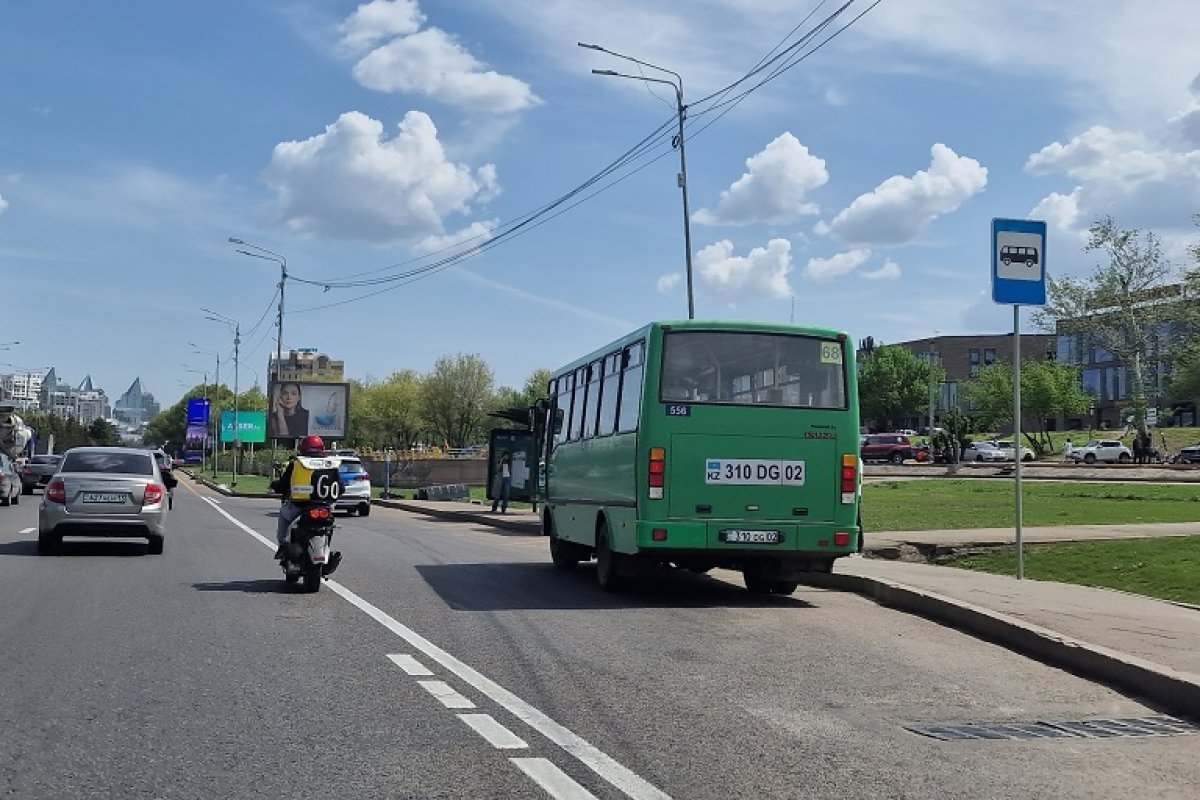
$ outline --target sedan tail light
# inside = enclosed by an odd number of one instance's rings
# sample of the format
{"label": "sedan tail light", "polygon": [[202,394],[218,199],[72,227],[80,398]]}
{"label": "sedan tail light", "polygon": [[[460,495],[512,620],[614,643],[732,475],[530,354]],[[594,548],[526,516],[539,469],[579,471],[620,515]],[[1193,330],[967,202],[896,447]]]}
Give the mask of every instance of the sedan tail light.
{"label": "sedan tail light", "polygon": [[44,493],[44,497],[47,502],[62,504],[66,504],[66,494],[64,482],[60,479],[56,478],[51,481],[46,487]]}
{"label": "sedan tail light", "polygon": [[357,481],[370,481],[370,476],[366,473],[355,475],[354,480]]}
{"label": "sedan tail light", "polygon": [[164,494],[164,490],[162,486],[155,483],[150,483],[145,486],[143,501],[143,505],[153,505],[161,502]]}

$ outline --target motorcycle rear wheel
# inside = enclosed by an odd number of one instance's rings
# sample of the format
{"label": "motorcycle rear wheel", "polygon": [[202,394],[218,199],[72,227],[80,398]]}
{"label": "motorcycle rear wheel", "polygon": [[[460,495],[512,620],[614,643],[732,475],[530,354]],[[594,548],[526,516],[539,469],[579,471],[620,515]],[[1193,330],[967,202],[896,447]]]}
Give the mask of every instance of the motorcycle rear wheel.
{"label": "motorcycle rear wheel", "polygon": [[306,592],[314,593],[319,591],[322,578],[320,567],[315,567],[308,570],[303,573],[303,587]]}

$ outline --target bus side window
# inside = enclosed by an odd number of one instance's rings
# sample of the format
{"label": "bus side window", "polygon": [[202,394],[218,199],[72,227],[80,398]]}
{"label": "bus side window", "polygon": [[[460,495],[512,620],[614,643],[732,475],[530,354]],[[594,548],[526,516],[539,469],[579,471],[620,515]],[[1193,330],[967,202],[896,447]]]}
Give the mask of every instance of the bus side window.
{"label": "bus side window", "polygon": [[597,435],[602,436],[609,435],[615,432],[617,419],[617,405],[620,377],[620,353],[614,353],[604,357],[604,372],[602,380],[598,430]]}
{"label": "bus side window", "polygon": [[575,374],[575,402],[571,425],[570,440],[577,441],[583,438],[585,430],[585,420],[587,416],[587,387],[590,370],[589,365],[578,369]]}
{"label": "bus side window", "polygon": [[556,424],[554,441],[556,446],[567,440],[570,428],[570,418],[573,396],[572,388],[573,384],[573,375],[569,374],[559,377],[558,382],[558,397],[556,413]]}
{"label": "bus side window", "polygon": [[639,342],[628,346],[622,354],[622,377],[620,395],[618,432],[636,431],[641,409],[644,370],[643,361],[644,342]]}
{"label": "bus side window", "polygon": [[601,379],[603,370],[603,360],[598,360],[589,365],[588,370],[589,380],[587,388],[587,412],[588,418],[585,422],[583,434],[584,438],[593,438],[597,433],[599,425]]}

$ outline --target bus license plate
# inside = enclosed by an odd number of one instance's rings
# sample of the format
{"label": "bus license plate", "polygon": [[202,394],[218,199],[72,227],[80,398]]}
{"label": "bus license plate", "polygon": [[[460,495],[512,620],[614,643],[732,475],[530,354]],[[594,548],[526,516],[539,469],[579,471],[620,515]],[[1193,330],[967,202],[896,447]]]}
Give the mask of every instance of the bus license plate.
{"label": "bus license plate", "polygon": [[121,493],[105,492],[84,492],[82,495],[82,502],[87,503],[95,503],[120,504],[125,502],[125,495]]}
{"label": "bus license plate", "polygon": [[707,458],[705,462],[705,484],[744,485],[776,485],[803,486],[805,482],[805,461],[799,461],[764,459],[727,459]]}
{"label": "bus license plate", "polygon": [[727,543],[750,544],[777,544],[783,541],[782,532],[775,530],[750,530],[728,529],[720,532],[719,539]]}

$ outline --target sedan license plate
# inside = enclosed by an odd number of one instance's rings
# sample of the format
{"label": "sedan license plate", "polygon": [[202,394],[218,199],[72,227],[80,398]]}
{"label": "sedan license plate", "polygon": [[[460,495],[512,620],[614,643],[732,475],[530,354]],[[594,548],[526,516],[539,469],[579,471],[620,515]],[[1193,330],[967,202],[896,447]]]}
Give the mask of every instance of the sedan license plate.
{"label": "sedan license plate", "polygon": [[126,495],[122,493],[112,492],[83,492],[81,498],[83,503],[122,504],[126,501]]}
{"label": "sedan license plate", "polygon": [[720,531],[719,536],[720,540],[727,543],[748,544],[777,544],[783,542],[783,535],[781,531],[773,530],[750,530],[728,529]]}

